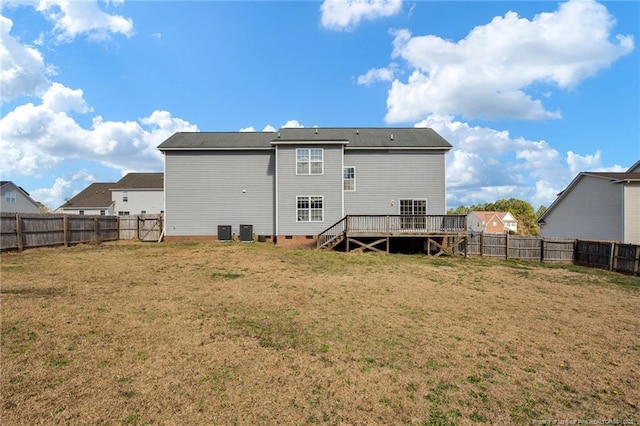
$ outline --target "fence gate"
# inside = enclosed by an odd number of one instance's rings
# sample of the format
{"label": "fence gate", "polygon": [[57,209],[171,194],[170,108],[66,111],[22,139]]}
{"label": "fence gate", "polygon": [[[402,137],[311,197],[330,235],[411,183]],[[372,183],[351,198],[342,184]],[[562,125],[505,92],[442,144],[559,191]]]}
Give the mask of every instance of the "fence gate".
{"label": "fence gate", "polygon": [[138,217],[138,239],[141,241],[158,241],[160,238],[162,227],[162,216],[146,217],[142,215]]}

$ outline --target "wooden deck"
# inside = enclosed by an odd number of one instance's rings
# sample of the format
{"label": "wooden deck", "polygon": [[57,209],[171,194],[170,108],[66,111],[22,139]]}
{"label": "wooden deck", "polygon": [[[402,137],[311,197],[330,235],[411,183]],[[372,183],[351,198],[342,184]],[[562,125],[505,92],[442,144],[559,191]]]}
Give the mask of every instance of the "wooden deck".
{"label": "wooden deck", "polygon": [[443,254],[455,255],[460,254],[466,255],[466,243],[468,235],[466,228],[466,216],[460,215],[348,215],[318,235],[318,249],[333,249],[339,246],[343,247],[345,251],[371,251],[389,253],[392,242],[402,239],[422,240],[424,244],[424,251],[429,255],[439,256]]}

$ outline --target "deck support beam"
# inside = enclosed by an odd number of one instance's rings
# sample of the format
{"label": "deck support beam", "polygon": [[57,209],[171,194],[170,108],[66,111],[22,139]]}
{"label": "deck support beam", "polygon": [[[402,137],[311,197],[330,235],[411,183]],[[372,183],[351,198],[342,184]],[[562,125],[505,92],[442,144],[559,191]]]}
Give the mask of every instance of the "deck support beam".
{"label": "deck support beam", "polygon": [[[389,238],[385,237],[372,242],[367,244],[358,240],[354,238],[347,238],[347,251],[350,251],[350,243],[354,243],[359,246],[351,251],[359,251],[363,252],[368,249],[375,252],[389,254]],[[386,243],[385,246],[386,246],[384,250],[374,247],[382,243]]]}

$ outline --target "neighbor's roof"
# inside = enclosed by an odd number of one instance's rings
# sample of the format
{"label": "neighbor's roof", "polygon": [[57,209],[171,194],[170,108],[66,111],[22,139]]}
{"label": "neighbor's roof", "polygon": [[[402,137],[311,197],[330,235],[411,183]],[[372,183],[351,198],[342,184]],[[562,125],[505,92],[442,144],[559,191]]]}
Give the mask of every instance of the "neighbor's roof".
{"label": "neighbor's roof", "polygon": [[81,208],[108,208],[112,203],[112,198],[110,189],[116,184],[114,183],[93,183],[78,194],[59,207],[62,208],[70,208],[74,209]]}
{"label": "neighbor's roof", "polygon": [[10,181],[0,181],[0,187],[10,184],[12,185],[21,191],[27,196],[30,197],[30,194],[23,188],[15,184],[14,182]]}
{"label": "neighbor's roof", "polygon": [[488,222],[495,215],[498,219],[502,221],[506,216],[509,212],[484,211],[483,211],[473,211],[470,213],[476,216],[484,222]]}
{"label": "neighbor's roof", "polygon": [[163,183],[164,173],[160,172],[154,173],[129,173],[109,189],[125,190],[130,189],[157,189],[161,190],[165,188]]}
{"label": "neighbor's roof", "polygon": [[294,143],[342,143],[349,149],[356,148],[381,148],[450,149],[451,145],[432,129],[428,128],[284,128],[277,132],[194,133],[175,133],[158,147],[161,151],[166,150],[253,149],[270,149],[272,145]]}
{"label": "neighbor's roof", "polygon": [[589,175],[603,178],[610,179],[612,183],[618,183],[632,181],[640,181],[640,172],[583,172],[582,175]]}

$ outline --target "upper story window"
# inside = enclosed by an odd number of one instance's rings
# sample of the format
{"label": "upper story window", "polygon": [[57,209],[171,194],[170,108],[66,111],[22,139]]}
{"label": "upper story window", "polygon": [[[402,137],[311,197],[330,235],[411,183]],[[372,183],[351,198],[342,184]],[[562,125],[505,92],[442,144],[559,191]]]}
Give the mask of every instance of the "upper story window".
{"label": "upper story window", "polygon": [[354,191],[356,190],[355,167],[344,167],[343,172],[343,187],[344,191]]}
{"label": "upper story window", "polygon": [[14,204],[17,202],[16,197],[16,192],[14,192],[10,191],[10,192],[5,193],[5,202],[7,203]]}
{"label": "upper story window", "polygon": [[123,197],[122,201],[124,202],[128,202],[128,191],[123,191]]}
{"label": "upper story window", "polygon": [[323,174],[323,148],[298,148],[296,151],[296,174],[301,175],[319,175]]}

